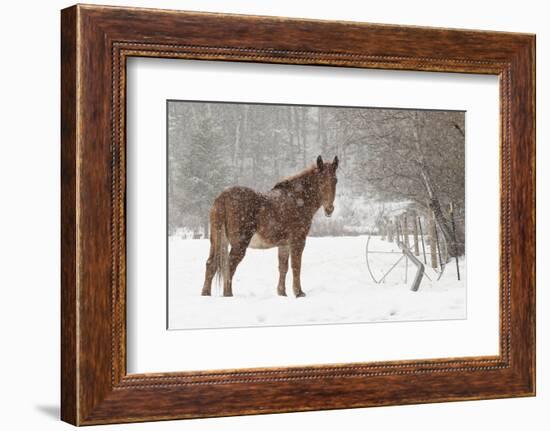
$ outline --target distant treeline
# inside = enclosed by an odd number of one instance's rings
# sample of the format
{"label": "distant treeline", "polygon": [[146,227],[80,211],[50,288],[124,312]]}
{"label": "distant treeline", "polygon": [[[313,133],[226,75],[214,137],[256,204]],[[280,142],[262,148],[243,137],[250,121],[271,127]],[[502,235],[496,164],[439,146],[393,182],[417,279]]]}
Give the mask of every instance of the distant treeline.
{"label": "distant treeline", "polygon": [[[225,187],[241,184],[265,192],[282,178],[300,171],[313,163],[319,153],[327,159],[339,156],[340,164],[336,206],[337,210],[331,220],[316,216],[311,235],[349,235],[368,232],[376,228],[376,221],[395,203],[405,204],[420,214],[435,214],[439,228],[448,241],[454,240],[447,208],[453,201],[457,221],[458,243],[464,243],[464,141],[465,129],[464,112],[360,108],[319,107],[259,104],[213,103],[169,101],[168,106],[168,158],[169,232],[173,234],[179,230],[193,231],[197,235],[208,235],[208,213],[213,200]],[[460,255],[464,251],[455,244]]]}

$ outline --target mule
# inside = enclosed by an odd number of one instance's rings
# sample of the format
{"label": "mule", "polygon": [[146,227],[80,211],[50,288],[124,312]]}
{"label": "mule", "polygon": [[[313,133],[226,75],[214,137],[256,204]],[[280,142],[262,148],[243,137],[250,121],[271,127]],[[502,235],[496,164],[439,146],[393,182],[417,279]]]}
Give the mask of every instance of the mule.
{"label": "mule", "polygon": [[[296,297],[304,297],[300,279],[302,255],[314,215],[322,206],[327,217],[333,214],[337,179],[338,158],[336,156],[332,163],[325,163],[319,155],[316,164],[300,173],[279,182],[267,193],[260,193],[246,187],[232,187],[224,191],[215,199],[210,212],[210,250],[206,266],[205,279],[202,291],[203,296],[211,295],[212,280],[216,274],[223,283],[223,296],[233,296],[232,279],[237,267],[245,255],[247,248],[265,249],[278,247],[279,275],[277,295],[286,296],[285,282],[290,256],[293,279],[293,292]],[[228,252],[228,244],[232,248]]]}

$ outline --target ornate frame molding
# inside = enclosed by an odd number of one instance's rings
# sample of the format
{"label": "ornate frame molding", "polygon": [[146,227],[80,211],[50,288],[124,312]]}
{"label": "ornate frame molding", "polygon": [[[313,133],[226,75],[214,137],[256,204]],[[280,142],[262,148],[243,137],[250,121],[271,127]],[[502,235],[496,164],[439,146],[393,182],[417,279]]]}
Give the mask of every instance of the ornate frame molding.
{"label": "ornate frame molding", "polygon": [[[62,391],[62,419],[74,424],[89,424],[382,405],[533,395],[535,376],[535,324],[534,261],[535,249],[534,36],[516,34],[345,23],[78,5],[62,11]],[[335,66],[493,74],[500,76],[501,132],[501,173],[500,352],[498,356],[256,369],[126,375],[125,197],[126,59],[131,56]],[[320,38],[320,42],[308,42],[307,35],[339,34],[339,38]],[[207,24],[221,30],[213,33],[200,30]],[[259,394],[256,400],[246,395],[253,391]],[[268,28],[258,36],[253,29]],[[308,391],[307,400],[299,394]]]}

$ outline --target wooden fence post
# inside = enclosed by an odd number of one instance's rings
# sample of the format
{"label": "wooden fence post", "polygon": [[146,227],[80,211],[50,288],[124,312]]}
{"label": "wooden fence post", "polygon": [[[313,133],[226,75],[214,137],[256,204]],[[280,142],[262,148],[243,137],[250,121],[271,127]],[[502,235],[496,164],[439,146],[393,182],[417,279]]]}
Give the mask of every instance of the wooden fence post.
{"label": "wooden fence post", "polygon": [[409,235],[409,230],[407,214],[405,212],[402,217],[403,230],[404,244],[408,250],[410,248]]}
{"label": "wooden fence post", "polygon": [[418,229],[418,225],[417,220],[416,213],[412,213],[413,225],[413,234],[414,254],[415,256],[419,256],[419,250]]}
{"label": "wooden fence post", "polygon": [[430,247],[431,265],[435,270],[438,266],[437,261],[437,255],[436,226],[435,219],[433,213],[431,213],[430,216],[429,233],[430,231]]}
{"label": "wooden fence post", "polygon": [[426,253],[425,243],[424,239],[424,235],[421,222],[421,218],[420,215],[417,219],[417,223],[420,231],[420,235],[421,239],[422,247],[423,252],[424,264],[427,264]]}

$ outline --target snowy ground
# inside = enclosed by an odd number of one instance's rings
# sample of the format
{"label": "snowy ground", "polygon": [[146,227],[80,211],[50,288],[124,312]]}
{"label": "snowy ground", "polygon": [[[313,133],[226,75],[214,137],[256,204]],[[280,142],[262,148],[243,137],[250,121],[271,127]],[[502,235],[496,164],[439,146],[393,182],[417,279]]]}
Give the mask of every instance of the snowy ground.
{"label": "snowy ground", "polygon": [[[407,283],[405,285],[405,259],[401,262],[384,284],[375,284],[369,275],[365,262],[366,236],[353,237],[340,237],[308,238],[302,260],[302,286],[307,296],[298,300],[292,296],[291,270],[287,276],[287,297],[279,297],[276,293],[278,277],[277,249],[262,250],[248,249],[245,258],[238,267],[233,283],[233,297],[221,297],[221,289],[213,282],[213,297],[200,297],[209,245],[209,240],[169,237],[169,329],[211,328],[334,323],[458,319],[466,318],[466,289],[464,281],[457,281],[455,263],[449,264],[440,281],[430,281],[424,278],[418,292],[411,292],[409,288],[416,269],[409,261]],[[379,278],[399,258],[399,254],[372,254],[371,266]],[[369,250],[399,251],[396,246],[372,237]],[[461,260],[461,279],[465,280],[465,263]],[[428,275],[435,280],[432,270],[427,270]]]}

